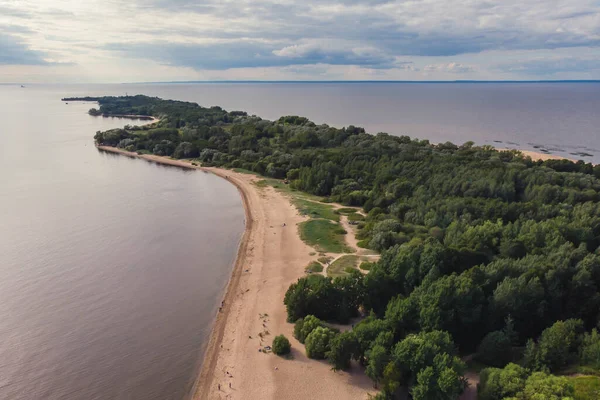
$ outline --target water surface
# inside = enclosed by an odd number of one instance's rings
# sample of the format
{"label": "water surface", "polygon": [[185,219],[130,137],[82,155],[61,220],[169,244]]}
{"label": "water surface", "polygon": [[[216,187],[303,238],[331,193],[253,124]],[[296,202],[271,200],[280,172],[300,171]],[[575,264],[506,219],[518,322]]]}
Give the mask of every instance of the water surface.
{"label": "water surface", "polygon": [[563,156],[600,164],[600,82],[519,83],[365,83],[229,83],[106,85],[55,87],[56,90],[77,94],[119,95],[139,93],[173,99],[193,101],[205,106],[219,105],[229,110],[242,110],[269,119],[276,119],[283,115],[302,115],[318,123],[325,123],[339,127],[353,125],[365,127],[369,133],[385,132],[396,135],[405,135],[429,140],[435,143],[449,141],[459,144],[469,141],[504,148],[519,148],[527,150],[543,150]]}
{"label": "water surface", "polygon": [[93,145],[93,133],[98,130],[121,126],[128,121],[89,117],[86,104],[63,104],[57,91],[38,87],[18,88],[0,86],[0,183],[0,383],[0,398],[18,400],[47,399],[112,399],[179,400],[185,397],[193,381],[203,345],[209,333],[209,327],[229,276],[243,228],[243,209],[236,188],[227,182],[210,174],[163,166],[140,160],[98,152]]}
{"label": "water surface", "polygon": [[0,86],[0,222],[0,399],[113,399],[178,400],[187,396],[212,317],[223,292],[243,228],[243,212],[236,188],[214,176],[98,152],[92,144],[94,131],[123,126],[128,121],[90,117],[86,114],[89,104],[59,102],[65,96],[145,94],[244,111],[272,120],[284,115],[300,115],[335,126],[360,125],[372,133],[385,132],[441,142],[491,144],[496,146],[538,150],[599,163],[600,84],[596,83],[345,83],[219,83],[211,84],[65,85]]}

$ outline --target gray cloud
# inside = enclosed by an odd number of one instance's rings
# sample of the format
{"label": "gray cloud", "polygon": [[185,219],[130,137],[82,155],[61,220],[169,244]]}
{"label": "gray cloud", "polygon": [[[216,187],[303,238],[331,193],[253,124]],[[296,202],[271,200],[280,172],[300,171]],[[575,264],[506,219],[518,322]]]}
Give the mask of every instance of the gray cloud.
{"label": "gray cloud", "polygon": [[[269,0],[230,2],[207,0],[200,4],[195,0],[155,0],[150,2],[138,1],[138,7],[155,8],[171,12],[188,12],[223,19],[223,29],[215,31],[182,29],[180,33],[191,38],[200,36],[223,39],[248,38],[266,41],[287,41],[286,45],[295,45],[297,41],[317,39],[355,41],[357,47],[365,46],[378,48],[390,57],[401,56],[452,56],[495,50],[525,50],[550,49],[600,45],[600,36],[577,25],[567,26],[570,21],[600,15],[598,5],[586,0],[561,1],[552,8],[543,0],[534,0],[528,7],[517,1],[508,0],[500,5],[495,1],[477,2],[462,0],[454,2],[410,2],[379,0],[310,0],[284,4],[276,4]],[[555,27],[544,22],[557,20],[566,26]],[[335,8],[319,9],[333,4]],[[598,22],[593,22],[598,30]]]}
{"label": "gray cloud", "polygon": [[510,64],[500,64],[495,67],[502,72],[506,72],[538,76],[549,76],[560,73],[567,72],[581,72],[600,71],[600,59],[590,59],[575,57],[556,57],[552,58],[543,58]]}
{"label": "gray cloud", "polygon": [[466,73],[474,71],[474,68],[471,66],[462,64],[460,63],[452,62],[445,64],[432,64],[428,65],[423,68],[424,71],[433,72],[444,72],[455,73],[459,74]]}
{"label": "gray cloud", "polygon": [[0,65],[43,65],[48,64],[44,59],[44,53],[31,50],[16,37],[2,33],[0,33]]}
{"label": "gray cloud", "polygon": [[[119,65],[131,65],[130,60],[145,59],[160,64],[156,69],[171,70],[163,65],[192,68],[181,73],[193,74],[203,70],[222,70],[274,67],[291,71],[295,68],[310,71],[302,66],[332,66],[327,71],[341,74],[344,66],[360,67],[346,70],[368,74],[396,74],[400,72],[456,73],[486,76],[486,72],[543,75],[572,68],[576,70],[595,68],[593,62],[586,62],[584,50],[600,51],[600,3],[596,0],[437,0],[285,0],[131,0],[127,2],[106,0],[103,9],[83,1],[76,6],[68,2],[49,2],[41,5],[32,0],[22,0],[0,5],[0,31],[5,37],[0,58],[4,64],[19,59],[23,62],[44,64],[44,59],[74,59],[78,62],[105,63],[116,54]],[[540,57],[556,54],[585,57],[577,60],[540,61]],[[504,55],[514,62],[509,65],[496,65]],[[31,43],[46,53],[33,52],[23,43]],[[229,71],[241,74],[248,71]]]}
{"label": "gray cloud", "polygon": [[31,17],[31,13],[15,7],[12,7],[4,5],[0,5],[0,15],[21,18],[29,18]]}
{"label": "gray cloud", "polygon": [[357,65],[375,68],[391,68],[394,64],[394,58],[371,49],[355,48],[338,49],[330,46],[326,47],[318,44],[296,45],[282,47],[256,42],[228,42],[213,44],[171,44],[167,43],[151,44],[138,43],[125,45],[117,44],[111,44],[105,47],[109,50],[123,52],[133,57],[152,59],[168,65],[191,67],[197,69],[222,70],[234,68],[271,67],[276,66],[280,67],[315,64],[344,65]]}

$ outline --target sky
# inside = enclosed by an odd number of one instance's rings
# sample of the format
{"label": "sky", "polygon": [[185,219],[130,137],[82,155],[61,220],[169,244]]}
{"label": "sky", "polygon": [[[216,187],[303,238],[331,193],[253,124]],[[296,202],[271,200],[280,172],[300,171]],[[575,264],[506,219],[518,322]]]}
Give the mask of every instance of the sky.
{"label": "sky", "polygon": [[241,0],[0,0],[0,82],[90,83],[207,80],[539,80],[600,79],[600,0]]}

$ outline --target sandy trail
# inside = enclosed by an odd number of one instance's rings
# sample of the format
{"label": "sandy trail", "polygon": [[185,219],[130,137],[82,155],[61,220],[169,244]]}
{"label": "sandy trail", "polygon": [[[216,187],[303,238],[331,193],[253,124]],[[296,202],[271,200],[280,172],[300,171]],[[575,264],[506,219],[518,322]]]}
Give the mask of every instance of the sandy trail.
{"label": "sandy trail", "polygon": [[[221,311],[217,314],[194,395],[193,400],[216,399],[299,399],[367,399],[367,393],[374,393],[370,380],[357,367],[349,372],[333,372],[328,363],[307,359],[303,346],[293,337],[293,324],[287,323],[283,298],[288,287],[300,277],[305,276],[304,268],[314,257],[309,254],[315,251],[300,239],[296,225],[305,220],[285,196],[270,187],[259,187],[254,184],[257,177],[226,170],[193,166],[189,162],[150,155],[140,155],[111,147],[97,146],[102,150],[175,166],[207,170],[227,179],[238,187],[244,201],[247,225]],[[257,351],[262,346],[271,345],[273,338],[282,332],[291,340],[293,359],[286,359]],[[265,337],[261,340],[260,333]]]}
{"label": "sandy trail", "polygon": [[[232,173],[228,176],[246,195],[249,213],[254,222],[248,238],[248,251],[240,258],[244,260],[242,269],[250,271],[241,275],[237,290],[232,292],[227,300],[233,303],[224,323],[224,333],[220,345],[209,349],[219,354],[211,366],[207,355],[195,399],[330,399],[334,398],[363,399],[372,387],[370,381],[361,372],[347,373],[334,373],[327,363],[310,360],[305,356],[303,346],[293,338],[293,325],[286,322],[286,315],[283,299],[289,285],[305,274],[303,269],[314,257],[309,254],[315,251],[300,240],[296,225],[305,220],[285,196],[270,187],[260,188],[252,183],[256,178],[251,175]],[[257,351],[261,346],[270,345],[274,336],[284,333],[292,341],[293,359],[289,360]],[[263,342],[258,334],[268,332]]]}

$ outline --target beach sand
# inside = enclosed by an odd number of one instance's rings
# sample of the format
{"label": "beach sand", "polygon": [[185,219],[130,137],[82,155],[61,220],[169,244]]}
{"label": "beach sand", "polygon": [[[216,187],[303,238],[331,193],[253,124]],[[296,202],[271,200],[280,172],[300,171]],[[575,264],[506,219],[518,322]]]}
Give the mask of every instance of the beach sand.
{"label": "beach sand", "polygon": [[526,150],[522,150],[503,148],[497,148],[496,151],[517,151],[521,153],[526,157],[530,157],[534,162],[539,160],[543,161],[548,160],[556,160],[567,159],[576,162],[576,160],[571,159],[557,155],[538,152]]}
{"label": "beach sand", "polygon": [[[257,187],[255,176],[216,168],[204,168],[192,166],[189,162],[151,155],[140,155],[111,147],[97,146],[102,150],[175,166],[205,170],[227,179],[237,186],[242,196],[246,213],[246,229],[239,248],[238,255],[224,299],[223,307],[217,314],[193,396],[193,400],[218,399],[303,399],[367,399],[367,393],[375,393],[371,382],[357,366],[349,372],[334,372],[326,362],[311,360],[306,357],[303,345],[293,338],[293,324],[287,323],[283,299],[289,285],[305,275],[304,267],[315,258],[309,254],[315,251],[300,240],[296,224],[305,220],[285,196],[270,187]],[[285,334],[292,344],[292,360],[259,352],[260,347],[272,344],[273,338],[281,333]],[[264,335],[264,342],[259,335]]]}
{"label": "beach sand", "polygon": [[[293,336],[293,324],[287,323],[283,298],[289,285],[305,275],[304,268],[316,257],[309,254],[316,251],[300,240],[297,224],[305,220],[285,196],[271,187],[260,187],[254,184],[258,178],[254,175],[238,173],[229,170],[196,166],[185,160],[178,160],[152,155],[140,155],[113,147],[97,146],[101,150],[173,166],[208,171],[228,180],[238,188],[242,197],[246,214],[246,228],[240,244],[236,261],[220,310],[216,316],[199,375],[190,397],[194,400],[217,399],[299,399],[366,399],[369,393],[375,393],[370,380],[356,367],[349,372],[334,372],[326,362],[311,360],[306,357],[303,346]],[[272,344],[273,337],[282,333],[292,342],[292,360],[258,351],[263,347]],[[534,160],[563,159],[559,156],[529,151],[520,151]],[[512,149],[497,149],[504,152]]]}

